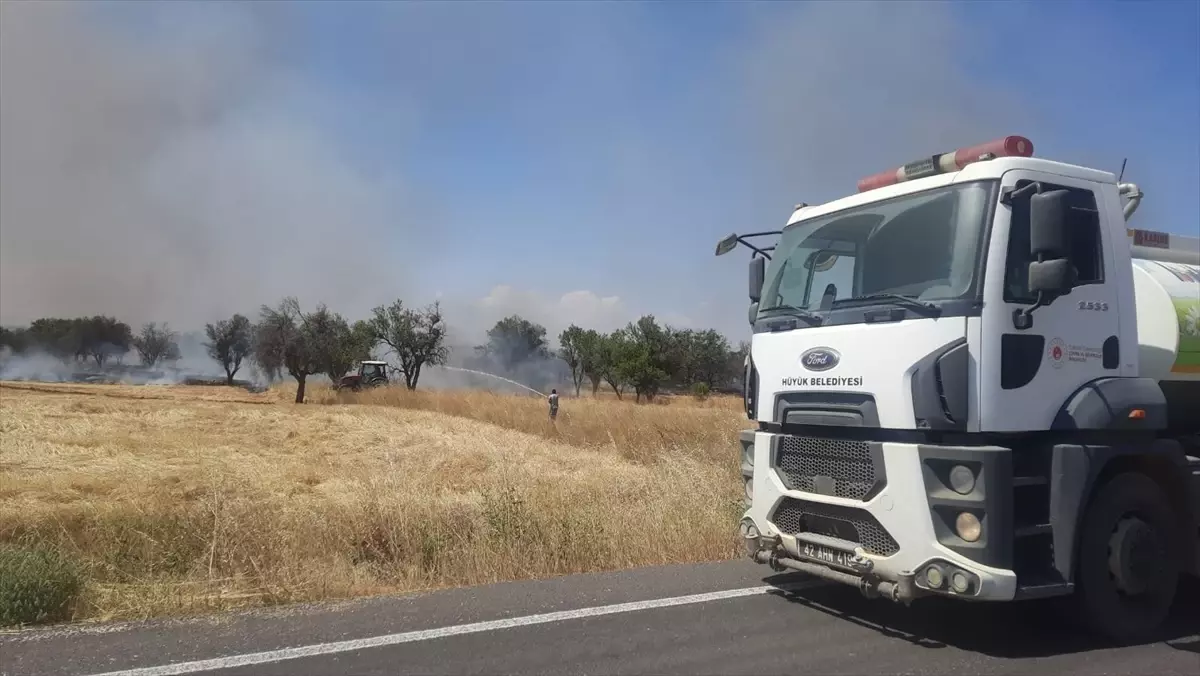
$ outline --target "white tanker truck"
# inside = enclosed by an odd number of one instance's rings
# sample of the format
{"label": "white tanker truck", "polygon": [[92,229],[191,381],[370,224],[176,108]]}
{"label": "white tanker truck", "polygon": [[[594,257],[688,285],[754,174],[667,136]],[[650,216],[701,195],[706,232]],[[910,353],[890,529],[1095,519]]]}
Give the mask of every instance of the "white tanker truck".
{"label": "white tanker truck", "polygon": [[[1200,240],[1126,227],[1143,195],[1111,173],[1035,158],[1030,140],[1014,136],[935,156],[859,181],[859,193],[819,206],[798,205],[783,231],[728,236],[716,246],[720,256],[743,244],[750,248],[751,352],[746,364],[745,412],[758,425],[741,436],[746,505],[741,532],[753,561],[855,586],[865,594],[907,603],[922,596],[994,602],[1073,595],[1079,619],[1117,643],[1145,639],[1161,624],[1174,600],[1179,577],[1200,569]],[[776,239],[770,247],[753,244],[765,235]]]}

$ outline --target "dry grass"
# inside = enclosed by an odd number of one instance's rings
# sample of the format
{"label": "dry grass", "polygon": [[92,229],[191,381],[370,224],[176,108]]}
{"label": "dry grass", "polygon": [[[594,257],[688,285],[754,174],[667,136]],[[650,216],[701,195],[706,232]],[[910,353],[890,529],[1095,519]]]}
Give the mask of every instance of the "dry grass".
{"label": "dry grass", "polygon": [[434,393],[380,390],[350,395],[313,387],[309,406],[290,405],[287,388],[257,395],[231,388],[0,384],[0,543],[33,538],[70,556],[88,571],[84,597],[73,610],[76,618],[129,618],[305,600],[317,600],[655,564],[736,557],[735,524],[741,506],[734,438],[744,423],[736,399],[640,406],[607,400],[563,400],[557,424],[548,422],[544,401],[472,392]]}
{"label": "dry grass", "polygon": [[[382,388],[355,393],[341,392],[318,386],[309,391],[308,401],[320,404],[352,404],[386,406],[435,412],[484,422],[582,448],[601,449],[635,461],[654,462],[668,453],[698,454],[707,460],[721,462],[728,460],[743,418],[740,397],[721,397],[698,401],[690,397],[658,398],[654,404],[640,405],[608,398],[562,398],[557,421],[550,421],[546,402],[535,396],[500,395],[481,391],[408,391],[403,388]],[[294,397],[294,388],[280,387],[280,400],[291,401]]]}

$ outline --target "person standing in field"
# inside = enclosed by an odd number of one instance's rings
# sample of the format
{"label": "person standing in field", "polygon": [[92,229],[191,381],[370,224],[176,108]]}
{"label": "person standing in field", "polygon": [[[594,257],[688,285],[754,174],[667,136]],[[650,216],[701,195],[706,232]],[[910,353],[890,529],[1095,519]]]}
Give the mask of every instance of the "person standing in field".
{"label": "person standing in field", "polygon": [[557,415],[559,403],[559,396],[557,393],[556,389],[552,389],[548,398],[549,410],[549,415],[551,420],[554,421]]}

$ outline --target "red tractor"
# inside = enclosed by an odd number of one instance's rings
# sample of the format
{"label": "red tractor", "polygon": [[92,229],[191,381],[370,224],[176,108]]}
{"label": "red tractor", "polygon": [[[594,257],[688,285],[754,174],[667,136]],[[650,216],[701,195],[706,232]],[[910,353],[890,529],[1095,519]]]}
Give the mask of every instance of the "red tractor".
{"label": "red tractor", "polygon": [[349,389],[353,391],[385,385],[389,383],[387,363],[382,361],[362,361],[356,374],[345,375],[341,379],[337,389]]}

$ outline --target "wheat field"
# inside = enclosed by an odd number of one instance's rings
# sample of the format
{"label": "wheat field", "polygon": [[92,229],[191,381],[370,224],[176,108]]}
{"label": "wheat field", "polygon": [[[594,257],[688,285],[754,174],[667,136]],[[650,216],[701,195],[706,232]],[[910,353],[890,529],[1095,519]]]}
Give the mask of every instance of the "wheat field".
{"label": "wheat field", "polygon": [[70,604],[68,619],[122,619],[184,614],[288,602],[336,599],[656,564],[724,559],[739,555],[735,534],[741,494],[735,441],[745,422],[738,398],[675,399],[642,406],[607,398],[563,399],[558,421],[549,421],[543,400],[472,392],[409,392],[391,387],[350,395],[311,385],[308,405],[294,405],[288,386],[256,394],[235,388],[4,383],[0,385],[0,543],[32,543],[51,548],[82,571],[81,593]]}

